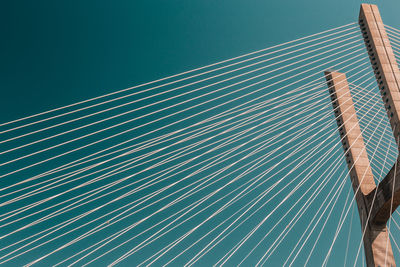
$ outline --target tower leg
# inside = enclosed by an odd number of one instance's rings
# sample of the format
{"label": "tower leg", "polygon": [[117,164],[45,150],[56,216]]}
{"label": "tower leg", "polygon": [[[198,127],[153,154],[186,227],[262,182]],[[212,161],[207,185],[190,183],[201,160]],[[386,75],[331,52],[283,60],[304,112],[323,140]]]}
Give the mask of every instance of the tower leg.
{"label": "tower leg", "polygon": [[395,266],[395,264],[386,224],[380,225],[375,225],[369,217],[372,200],[367,196],[376,191],[376,186],[361,131],[345,74],[337,72],[325,72],[326,77],[330,91],[332,103],[334,109],[339,131],[342,139],[342,143],[344,150],[357,205],[363,234],[365,233],[363,237],[367,266]]}

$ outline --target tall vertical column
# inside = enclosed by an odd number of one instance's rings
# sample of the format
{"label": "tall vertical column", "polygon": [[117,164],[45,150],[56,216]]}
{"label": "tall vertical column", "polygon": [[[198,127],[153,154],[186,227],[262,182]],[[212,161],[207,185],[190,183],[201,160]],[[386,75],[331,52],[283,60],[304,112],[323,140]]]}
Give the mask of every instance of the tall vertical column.
{"label": "tall vertical column", "polygon": [[370,201],[367,196],[376,190],[376,186],[361,131],[345,74],[343,73],[327,71],[325,75],[330,91],[332,103],[340,135],[341,135],[343,148],[345,152],[346,160],[350,173],[351,180],[359,213],[362,229],[365,234],[363,239],[367,265],[370,266],[386,266],[395,266],[392,250],[387,230],[385,225],[375,225],[367,218],[370,210]]}
{"label": "tall vertical column", "polygon": [[395,139],[398,140],[400,129],[400,72],[382,20],[378,9],[376,5],[366,4],[362,4],[361,7],[359,17],[359,22],[370,59],[381,93],[394,135]]}
{"label": "tall vertical column", "polygon": [[325,75],[331,95],[332,104],[335,111],[335,115],[339,129],[339,132],[342,138],[342,144],[345,151],[346,160],[349,168],[354,190],[366,195],[375,189],[376,185],[374,181],[373,176],[363,138],[349,88],[346,76],[344,73],[326,71]]}
{"label": "tall vertical column", "polygon": [[[376,78],[396,142],[399,152],[400,150],[399,142],[400,132],[400,71],[381,17],[377,5],[363,4],[362,3],[359,16],[359,23],[368,53]],[[400,185],[399,158],[391,170],[379,184],[377,188],[367,197],[370,204],[371,218],[371,225],[377,226],[385,226],[391,215],[400,203]]]}

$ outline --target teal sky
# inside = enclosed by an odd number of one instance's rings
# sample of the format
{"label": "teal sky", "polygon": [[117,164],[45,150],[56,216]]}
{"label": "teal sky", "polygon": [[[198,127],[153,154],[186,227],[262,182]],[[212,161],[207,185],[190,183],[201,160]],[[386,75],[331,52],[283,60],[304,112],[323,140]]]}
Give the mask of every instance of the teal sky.
{"label": "teal sky", "polygon": [[[248,1],[228,0],[217,1],[205,0],[178,1],[174,0],[164,1],[86,1],[72,0],[70,1],[2,1],[0,18],[2,38],[0,45],[1,61],[1,69],[0,74],[2,94],[0,105],[0,120],[5,121],[103,94],[219,61],[345,24],[357,20],[360,1],[353,0],[327,1],[272,1],[252,0]],[[378,4],[385,23],[396,27],[400,25],[398,14],[400,3],[395,0],[369,1]]]}
{"label": "teal sky", "polygon": [[[127,1],[102,1],[63,0],[59,1],[4,1],[0,7],[0,18],[2,38],[0,45],[1,65],[0,76],[2,96],[0,100],[0,122],[4,122],[101,95],[227,59],[357,21],[360,1],[353,0],[325,1],[293,1],[229,0],[213,1],[209,0]],[[385,24],[400,28],[400,2],[396,0],[384,1],[368,1],[378,5]],[[329,240],[321,239],[321,254],[316,253],[321,260]],[[42,264],[47,266],[56,263],[58,259],[55,255]],[[360,233],[353,229],[354,246],[358,245]],[[281,262],[282,254],[276,253],[271,262]],[[35,259],[44,250],[27,255],[28,259]],[[109,256],[116,257],[126,251],[125,247]],[[287,239],[289,245],[296,241],[296,235]],[[211,256],[203,261],[208,264],[214,263]],[[148,127],[144,131],[149,131],[163,124]],[[20,258],[14,263],[21,264],[27,262]],[[65,141],[63,137],[47,144]],[[338,240],[339,246],[346,244],[346,240]],[[39,160],[50,156],[46,154],[38,157]],[[355,217],[353,225],[357,225],[359,219]],[[279,201],[275,199],[271,206],[277,205]],[[301,221],[307,225],[308,216]],[[150,254],[157,246],[144,253]],[[348,258],[354,257],[354,248]],[[328,227],[336,227],[330,221]],[[121,266],[129,266],[128,260]],[[62,240],[54,245],[63,245]],[[29,152],[42,146],[35,146]],[[343,161],[339,167],[346,167]],[[185,263],[183,259],[175,264]],[[334,259],[329,265],[335,266]],[[318,209],[318,202],[313,208]],[[88,246],[91,241],[84,241]],[[73,148],[72,144],[65,149]],[[345,202],[342,198],[339,205]],[[141,131],[132,133],[139,135]],[[34,171],[42,171],[41,167]],[[68,250],[81,249],[75,247]],[[124,222],[123,227],[130,223]]]}

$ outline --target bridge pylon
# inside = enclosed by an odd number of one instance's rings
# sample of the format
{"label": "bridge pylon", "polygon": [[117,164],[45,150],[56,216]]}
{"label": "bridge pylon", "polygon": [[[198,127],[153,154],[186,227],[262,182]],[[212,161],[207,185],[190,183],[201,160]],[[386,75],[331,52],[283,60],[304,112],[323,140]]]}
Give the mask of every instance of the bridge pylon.
{"label": "bridge pylon", "polygon": [[[326,71],[325,75],[331,95],[332,102],[344,150],[357,205],[363,233],[363,240],[367,266],[396,266],[386,225],[391,215],[400,204],[400,159],[398,158],[393,167],[382,181],[376,186],[367,153],[345,74],[333,71]],[[362,4],[360,9],[359,20],[360,27],[371,63],[386,110],[397,145],[400,152],[399,138],[400,134],[400,72],[382,20],[377,5]]]}

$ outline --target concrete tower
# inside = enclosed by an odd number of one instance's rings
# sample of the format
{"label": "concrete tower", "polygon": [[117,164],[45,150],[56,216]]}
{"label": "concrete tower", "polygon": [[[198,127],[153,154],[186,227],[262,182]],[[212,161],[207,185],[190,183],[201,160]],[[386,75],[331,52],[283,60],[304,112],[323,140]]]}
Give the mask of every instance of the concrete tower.
{"label": "concrete tower", "polygon": [[[329,71],[325,72],[337,121],[348,166],[358,208],[362,229],[365,234],[363,238],[367,266],[395,266],[395,263],[387,229],[386,224],[392,214],[400,203],[400,165],[399,158],[386,176],[376,187],[359,125],[345,74],[343,73]],[[400,121],[400,72],[377,6],[368,4],[362,4],[360,9],[359,22],[361,30],[374,73],[381,93],[399,151]]]}

